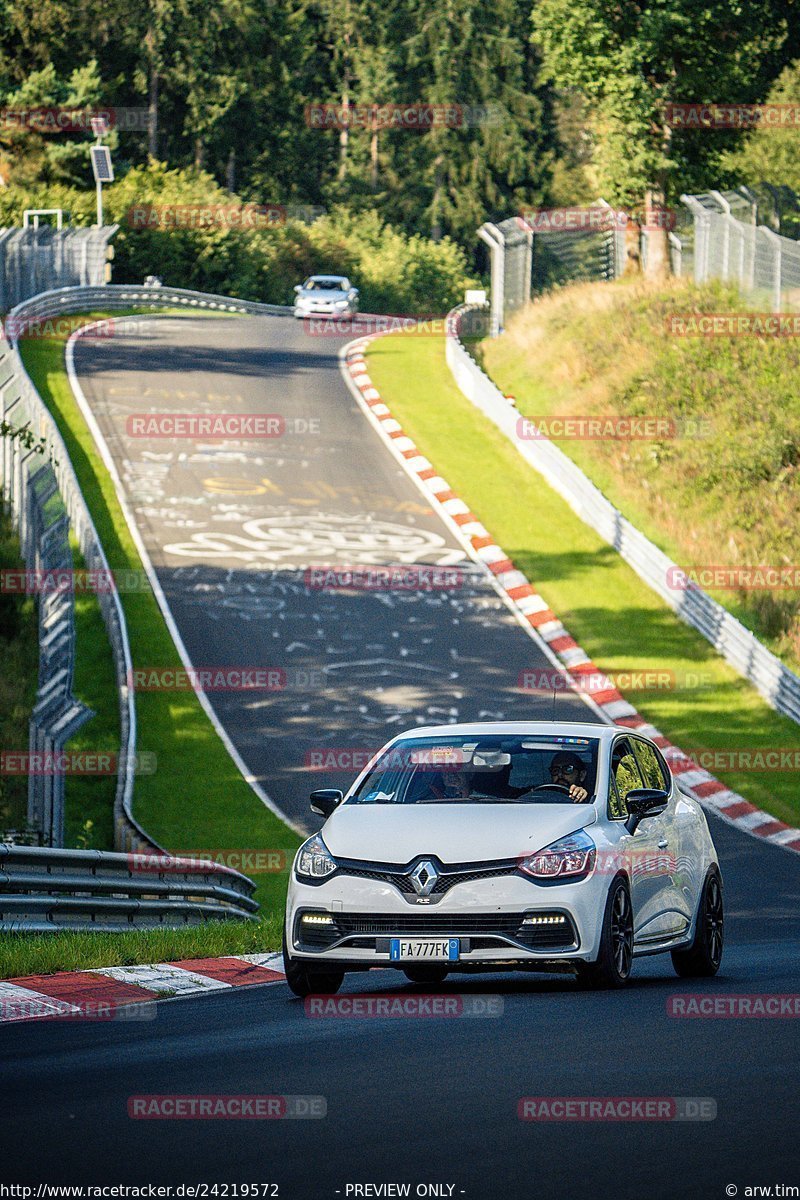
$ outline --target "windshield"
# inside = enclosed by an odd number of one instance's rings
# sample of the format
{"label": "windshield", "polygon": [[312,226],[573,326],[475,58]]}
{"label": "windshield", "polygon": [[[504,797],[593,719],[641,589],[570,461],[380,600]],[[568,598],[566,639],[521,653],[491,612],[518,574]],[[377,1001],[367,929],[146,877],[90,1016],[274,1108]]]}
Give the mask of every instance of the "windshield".
{"label": "windshield", "polygon": [[335,278],[309,278],[304,285],[304,290],[310,290],[341,291],[345,290],[345,281]]}
{"label": "windshield", "polygon": [[587,802],[594,798],[598,744],[596,739],[555,736],[515,736],[408,738],[383,753],[347,802],[360,804],[523,803],[575,803],[575,796],[570,794],[571,785],[576,785]]}

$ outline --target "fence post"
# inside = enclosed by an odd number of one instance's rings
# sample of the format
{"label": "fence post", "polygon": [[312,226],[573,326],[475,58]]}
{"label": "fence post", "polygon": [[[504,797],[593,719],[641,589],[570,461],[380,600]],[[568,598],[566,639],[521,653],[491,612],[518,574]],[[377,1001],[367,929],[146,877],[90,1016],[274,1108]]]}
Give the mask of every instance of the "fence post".
{"label": "fence post", "polygon": [[491,324],[492,336],[497,336],[502,332],[504,319],[505,279],[505,243],[501,232],[495,224],[485,223],[478,231],[478,236],[490,247],[491,255],[491,311],[492,319]]}
{"label": "fence post", "polygon": [[712,190],[710,194],[719,205],[723,213],[723,239],[721,273],[721,279],[727,283],[729,276],[730,248],[730,239],[732,215],[731,205],[720,192]]}
{"label": "fence post", "polygon": [[759,230],[764,234],[772,248],[772,311],[778,314],[781,310],[782,298],[782,286],[781,271],[782,265],[781,238],[776,233],[765,226],[760,226]]}

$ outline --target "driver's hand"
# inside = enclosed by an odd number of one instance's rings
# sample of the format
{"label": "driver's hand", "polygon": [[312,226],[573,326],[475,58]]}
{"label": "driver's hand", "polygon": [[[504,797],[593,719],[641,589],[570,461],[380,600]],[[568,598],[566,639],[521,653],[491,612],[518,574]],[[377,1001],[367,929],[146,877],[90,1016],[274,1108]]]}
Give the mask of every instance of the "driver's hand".
{"label": "driver's hand", "polygon": [[569,789],[569,796],[574,802],[579,803],[586,801],[588,797],[588,791],[580,785],[572,784]]}

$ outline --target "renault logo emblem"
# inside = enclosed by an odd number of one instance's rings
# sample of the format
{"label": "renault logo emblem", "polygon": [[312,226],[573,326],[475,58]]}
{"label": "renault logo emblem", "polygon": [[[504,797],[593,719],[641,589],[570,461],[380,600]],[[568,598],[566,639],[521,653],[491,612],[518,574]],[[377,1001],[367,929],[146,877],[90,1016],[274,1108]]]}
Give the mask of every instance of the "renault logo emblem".
{"label": "renault logo emblem", "polygon": [[425,860],[417,865],[410,874],[411,883],[418,895],[422,896],[426,896],[430,894],[439,877],[439,872],[432,862]]}

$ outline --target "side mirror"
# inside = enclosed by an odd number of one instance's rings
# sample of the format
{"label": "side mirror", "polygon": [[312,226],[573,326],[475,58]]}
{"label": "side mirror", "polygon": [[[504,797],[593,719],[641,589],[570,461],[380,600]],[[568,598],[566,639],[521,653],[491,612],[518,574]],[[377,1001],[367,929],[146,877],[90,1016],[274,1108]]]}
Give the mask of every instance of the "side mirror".
{"label": "side mirror", "polygon": [[629,815],[626,825],[629,833],[633,833],[642,819],[659,815],[666,809],[669,798],[669,793],[661,789],[640,788],[631,790],[627,795],[626,800]]}
{"label": "side mirror", "polygon": [[343,791],[336,789],[320,789],[311,793],[310,800],[311,811],[319,815],[326,817],[330,816],[343,799]]}
{"label": "side mirror", "polygon": [[353,299],[357,298],[359,294],[358,289],[354,288],[352,288],[349,294],[352,299]]}
{"label": "side mirror", "polygon": [[302,285],[294,285],[296,286],[292,289],[295,293],[299,293],[302,289]]}

